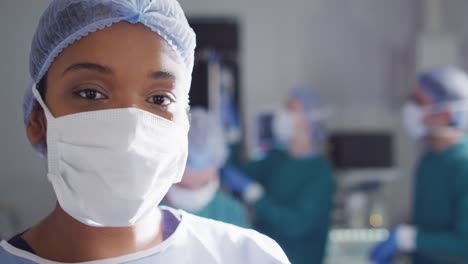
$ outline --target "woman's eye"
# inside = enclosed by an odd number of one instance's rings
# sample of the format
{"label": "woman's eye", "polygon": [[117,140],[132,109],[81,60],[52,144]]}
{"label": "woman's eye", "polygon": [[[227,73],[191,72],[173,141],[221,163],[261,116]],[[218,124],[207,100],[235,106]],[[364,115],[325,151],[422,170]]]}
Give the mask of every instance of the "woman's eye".
{"label": "woman's eye", "polygon": [[106,98],[106,96],[100,92],[96,90],[92,89],[84,89],[77,92],[77,94],[81,97],[88,100],[101,100]]}
{"label": "woman's eye", "polygon": [[150,103],[165,107],[169,105],[174,101],[172,100],[168,96],[160,95],[157,95],[150,97],[149,101]]}

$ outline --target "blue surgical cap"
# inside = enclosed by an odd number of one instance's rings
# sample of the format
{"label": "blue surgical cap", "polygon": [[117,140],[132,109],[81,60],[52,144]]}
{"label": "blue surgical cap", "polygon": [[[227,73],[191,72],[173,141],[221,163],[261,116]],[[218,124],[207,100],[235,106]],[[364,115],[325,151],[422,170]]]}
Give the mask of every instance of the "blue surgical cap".
{"label": "blue surgical cap", "polygon": [[[132,23],[141,23],[166,40],[186,66],[191,74],[194,62],[194,52],[196,44],[195,34],[189,25],[182,9],[177,0],[53,0],[42,15],[33,39],[30,54],[30,74],[34,83],[38,84],[46,74],[56,57],[68,46],[91,33],[108,27],[115,23],[124,21]],[[35,100],[29,87],[25,94],[23,106],[25,123],[28,122]]]}
{"label": "blue surgical cap", "polygon": [[[419,78],[419,86],[431,99],[433,104],[441,106],[447,105],[448,106],[452,103],[456,103],[468,100],[468,75],[463,71],[454,67],[444,67],[440,68],[436,68],[422,73]],[[450,126],[461,129],[465,129],[468,124],[468,115],[466,110],[453,110]]]}
{"label": "blue surgical cap", "polygon": [[454,67],[444,67],[430,70],[421,74],[419,78],[419,86],[432,100],[433,104],[445,104],[458,101],[468,100],[468,75],[463,71]]}
{"label": "blue surgical cap", "polygon": [[305,112],[311,112],[320,111],[324,110],[325,106],[321,97],[312,89],[304,86],[305,87],[297,87],[291,90],[290,94],[289,92],[289,97],[294,99],[298,101],[302,106]]}
{"label": "blue surgical cap", "polygon": [[189,133],[189,151],[187,165],[187,169],[209,169],[213,168],[218,169],[223,166],[227,158],[228,152],[221,122],[217,119],[215,115],[201,108],[193,108],[191,111],[191,125]]}

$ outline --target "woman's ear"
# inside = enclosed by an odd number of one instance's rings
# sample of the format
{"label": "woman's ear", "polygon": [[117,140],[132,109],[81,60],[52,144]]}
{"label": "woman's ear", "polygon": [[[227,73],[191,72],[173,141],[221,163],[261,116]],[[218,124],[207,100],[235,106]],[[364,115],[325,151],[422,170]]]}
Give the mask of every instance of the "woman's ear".
{"label": "woman's ear", "polygon": [[29,119],[27,125],[27,136],[30,142],[34,145],[36,145],[42,143],[46,137],[47,128],[47,124],[44,112],[41,106],[37,103],[35,103]]}

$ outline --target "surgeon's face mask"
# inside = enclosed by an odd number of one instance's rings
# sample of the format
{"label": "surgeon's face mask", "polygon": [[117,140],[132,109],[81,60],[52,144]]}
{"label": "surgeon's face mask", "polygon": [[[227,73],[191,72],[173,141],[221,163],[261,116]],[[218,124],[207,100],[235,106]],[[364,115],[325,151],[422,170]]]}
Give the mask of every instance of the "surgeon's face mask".
{"label": "surgeon's face mask", "polygon": [[276,138],[280,143],[287,144],[291,140],[295,133],[295,128],[298,121],[295,114],[285,109],[275,112],[273,119],[273,133]]}
{"label": "surgeon's face mask", "polygon": [[216,194],[219,189],[220,184],[218,179],[214,179],[209,182],[204,186],[200,188],[192,190],[181,187],[177,185],[172,186],[167,195],[169,201],[173,207],[185,210],[192,213],[197,213],[208,205],[214,198]]}
{"label": "surgeon's face mask", "polygon": [[121,227],[134,225],[144,216],[153,211],[173,184],[181,181],[187,158],[187,141],[188,127],[178,125],[173,122],[143,110],[132,108],[113,109],[78,113],[56,118],[48,110],[37,90],[33,88],[34,96],[43,108],[47,119],[48,179],[52,184],[60,206],[71,216],[86,225],[101,227]]}
{"label": "surgeon's face mask", "polygon": [[403,109],[403,119],[404,125],[410,137],[414,139],[421,139],[428,135],[428,130],[424,124],[424,113],[420,106],[414,103],[407,103]]}

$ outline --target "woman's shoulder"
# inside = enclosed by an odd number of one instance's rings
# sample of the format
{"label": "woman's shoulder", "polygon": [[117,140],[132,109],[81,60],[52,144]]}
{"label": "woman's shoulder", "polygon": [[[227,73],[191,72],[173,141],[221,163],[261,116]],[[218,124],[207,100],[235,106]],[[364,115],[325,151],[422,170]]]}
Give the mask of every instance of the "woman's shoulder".
{"label": "woman's shoulder", "polygon": [[290,263],[280,246],[272,239],[254,230],[242,228],[234,225],[198,216],[184,212],[183,216],[184,225],[187,229],[188,233],[193,239],[205,244],[207,248],[215,249],[223,255],[222,258],[224,259],[229,257],[236,258],[242,257],[244,263]]}

